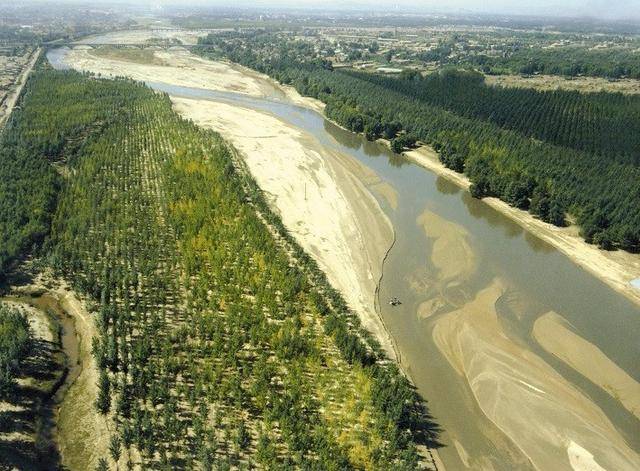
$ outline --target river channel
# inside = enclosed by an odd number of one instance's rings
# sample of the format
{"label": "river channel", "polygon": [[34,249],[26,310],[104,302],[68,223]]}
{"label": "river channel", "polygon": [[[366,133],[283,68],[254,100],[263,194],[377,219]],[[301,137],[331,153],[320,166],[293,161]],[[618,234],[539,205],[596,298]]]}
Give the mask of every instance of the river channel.
{"label": "river channel", "polygon": [[[394,226],[396,240],[383,266],[383,276],[379,290],[381,315],[400,351],[401,363],[428,404],[429,410],[443,430],[439,454],[448,469],[638,469],[640,461],[640,400],[638,386],[640,377],[640,308],[505,216],[448,181],[390,151],[385,145],[368,141],[327,121],[320,113],[289,103],[283,95],[266,98],[147,82],[153,88],[175,96],[222,102],[269,113],[312,135],[324,146],[349,156],[375,171],[397,194],[397,203],[371,190]],[[64,68],[65,49],[48,52],[48,58],[55,67]],[[386,301],[397,296],[403,304],[393,307]]]}

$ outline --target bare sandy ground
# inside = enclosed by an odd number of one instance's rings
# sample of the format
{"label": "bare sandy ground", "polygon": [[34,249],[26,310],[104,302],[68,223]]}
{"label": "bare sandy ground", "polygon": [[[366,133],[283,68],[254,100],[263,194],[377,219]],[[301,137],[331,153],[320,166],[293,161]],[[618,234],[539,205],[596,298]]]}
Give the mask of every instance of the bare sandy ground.
{"label": "bare sandy ground", "polygon": [[[580,266],[584,268],[632,301],[640,305],[640,289],[635,288],[631,285],[631,281],[640,277],[640,254],[633,254],[623,251],[607,252],[587,243],[580,237],[575,226],[560,228],[544,222],[536,218],[527,212],[513,207],[496,198],[490,197],[482,199],[487,204],[509,217],[526,230],[559,250]],[[470,183],[467,177],[444,167],[439,161],[435,151],[427,147],[423,147],[416,150],[406,152],[406,156],[419,165],[450,180],[465,189],[469,189]]]}
{"label": "bare sandy ground", "polygon": [[460,309],[441,316],[436,321],[433,333],[435,343],[458,373],[465,378],[484,414],[513,441],[539,470],[627,470],[640,469],[640,458],[628,445],[606,416],[591,400],[576,389],[537,355],[510,338],[503,329],[496,313],[495,304],[505,291],[505,284],[499,279],[494,279],[486,288],[480,291],[474,299]]}
{"label": "bare sandy ground", "polygon": [[271,96],[278,93],[284,97],[284,92],[278,90],[276,86],[268,82],[256,79],[228,63],[208,61],[192,54],[187,51],[155,51],[155,56],[167,65],[145,64],[109,59],[93,54],[90,49],[73,48],[66,57],[66,62],[75,69],[97,73],[111,77],[126,76],[139,81],[151,81],[167,83],[180,86],[235,92],[260,97]]}
{"label": "bare sandy ground", "polygon": [[155,29],[146,29],[117,31],[86,37],[76,42],[83,44],[140,44],[151,43],[156,40],[176,40],[186,45],[196,45],[199,37],[206,36],[209,31],[205,30],[188,30],[164,28],[159,28]]}
{"label": "bare sandy ground", "polygon": [[100,56],[94,51],[80,46],[71,50],[66,57],[66,62],[75,69],[112,77],[127,76],[135,80],[159,82],[180,86],[240,93],[255,97],[285,99],[298,105],[307,107],[320,112],[324,109],[324,104],[317,100],[299,95],[292,87],[279,85],[265,75],[239,65],[226,62],[206,60],[185,50],[171,50],[153,51],[158,64],[143,64],[130,61],[116,60]]}
{"label": "bare sandy ground", "polygon": [[537,319],[534,325],[533,334],[535,338],[545,350],[551,353],[596,384],[617,400],[621,402],[624,407],[640,419],[640,384],[631,377],[610,359],[597,347],[575,333],[568,322],[556,313],[550,312]]}
{"label": "bare sandy ground", "polygon": [[201,126],[216,130],[240,151],[258,184],[266,194],[272,206],[280,215],[284,224],[306,251],[314,257],[333,285],[342,292],[350,306],[358,313],[365,327],[376,336],[391,357],[395,356],[390,338],[375,309],[375,296],[377,284],[380,278],[382,261],[393,240],[392,227],[376,201],[352,169],[342,162],[349,158],[329,151],[311,136],[303,133],[271,115],[223,103],[172,97],[176,111]]}

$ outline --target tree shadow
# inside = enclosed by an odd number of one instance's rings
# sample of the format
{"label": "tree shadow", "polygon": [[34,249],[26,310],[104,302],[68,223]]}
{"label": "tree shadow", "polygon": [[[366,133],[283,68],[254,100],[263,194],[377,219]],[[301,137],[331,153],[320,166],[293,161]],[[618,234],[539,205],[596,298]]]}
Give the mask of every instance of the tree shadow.
{"label": "tree shadow", "polygon": [[8,407],[0,413],[0,469],[23,469],[56,470],[61,469],[59,454],[53,438],[54,422],[54,395],[66,376],[66,368],[63,354],[57,344],[41,339],[34,339],[29,356],[21,364],[17,383],[13,386],[4,399]]}

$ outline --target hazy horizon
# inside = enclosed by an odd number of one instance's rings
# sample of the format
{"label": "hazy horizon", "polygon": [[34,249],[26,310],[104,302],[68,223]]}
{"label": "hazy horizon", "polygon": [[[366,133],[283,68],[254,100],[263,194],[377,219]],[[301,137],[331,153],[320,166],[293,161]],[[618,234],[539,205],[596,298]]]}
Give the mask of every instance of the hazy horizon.
{"label": "hazy horizon", "polygon": [[[460,14],[468,13],[479,14],[588,18],[599,20],[640,20],[640,0],[620,0],[616,1],[602,0],[533,0],[529,2],[523,2],[516,0],[450,0],[445,3],[438,0],[384,0],[377,2],[366,0],[328,0],[319,5],[316,0],[236,0],[231,7],[228,1],[214,0],[197,0],[182,2],[175,0],[145,0],[141,1],[123,0],[96,0],[89,2],[85,0],[22,0],[21,4],[36,3],[55,3],[100,4],[104,5],[122,3],[142,7],[187,7],[191,6],[204,7],[263,9],[273,8],[284,9],[308,9],[316,12],[325,10],[366,11],[378,12],[383,11],[411,14],[441,13]],[[0,1],[1,4],[15,4],[15,2]]]}

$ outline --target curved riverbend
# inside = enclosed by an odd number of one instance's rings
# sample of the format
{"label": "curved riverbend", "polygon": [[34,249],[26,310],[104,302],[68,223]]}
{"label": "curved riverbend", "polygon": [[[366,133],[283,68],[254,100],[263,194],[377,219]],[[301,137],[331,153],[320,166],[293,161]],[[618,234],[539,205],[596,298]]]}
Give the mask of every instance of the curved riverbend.
{"label": "curved riverbend", "polygon": [[[326,148],[344,154],[373,170],[393,193],[393,199],[372,185],[371,190],[394,227],[395,242],[386,259],[379,289],[381,314],[401,354],[404,365],[444,431],[440,455],[449,469],[640,469],[640,425],[635,396],[640,378],[640,308],[494,209],[448,181],[390,152],[383,144],[372,143],[329,122],[316,112],[289,102],[284,97],[267,98],[148,82],[150,86],[173,96],[235,105],[269,114],[313,136]],[[604,374],[584,371],[595,354]],[[48,53],[53,65],[63,65],[64,52]],[[393,307],[385,302],[394,295],[402,300],[402,305]]]}

